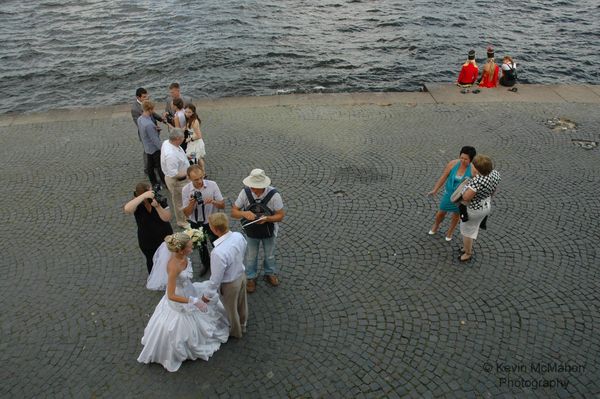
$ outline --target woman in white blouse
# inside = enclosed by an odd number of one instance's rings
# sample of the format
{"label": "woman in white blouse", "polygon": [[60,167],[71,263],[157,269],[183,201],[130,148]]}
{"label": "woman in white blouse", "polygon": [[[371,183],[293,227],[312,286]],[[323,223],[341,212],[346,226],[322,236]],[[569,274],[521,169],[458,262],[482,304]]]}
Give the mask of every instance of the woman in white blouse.
{"label": "woman in white blouse", "polygon": [[458,258],[462,262],[471,261],[472,255],[473,240],[477,238],[480,225],[483,219],[490,214],[491,208],[491,197],[496,190],[500,180],[500,175],[498,171],[494,169],[492,161],[488,156],[482,155],[477,155],[473,161],[473,165],[480,174],[470,180],[462,194],[463,203],[467,203],[467,212],[468,220],[465,221],[461,220],[460,227],[460,231],[463,237],[464,253]]}

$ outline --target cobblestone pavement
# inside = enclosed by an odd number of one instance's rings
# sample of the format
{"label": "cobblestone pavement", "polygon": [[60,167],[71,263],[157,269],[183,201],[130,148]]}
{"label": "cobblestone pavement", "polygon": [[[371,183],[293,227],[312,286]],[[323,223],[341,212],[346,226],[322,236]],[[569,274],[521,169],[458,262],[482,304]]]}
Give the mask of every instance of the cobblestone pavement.
{"label": "cobblestone pavement", "polygon": [[[249,297],[251,315],[247,337],[225,343],[210,361],[185,362],[177,373],[169,373],[159,365],[137,364],[143,330],[162,294],[145,290],[145,261],[137,246],[134,218],[121,212],[137,181],[143,178],[140,146],[130,117],[0,127],[1,181],[0,241],[1,340],[0,398],[78,397],[162,397],[257,397],[390,398],[597,397],[600,393],[600,281],[598,255],[600,204],[600,148],[588,150],[573,145],[572,139],[599,140],[600,114],[597,106],[581,104],[401,105],[385,106],[299,106],[200,110],[208,155],[207,171],[230,200],[234,200],[251,168],[263,167],[281,192],[288,210],[277,250],[283,285],[272,289],[260,280],[257,292]],[[476,242],[474,263],[462,264],[457,261],[459,236],[447,244],[441,235],[427,236],[438,201],[426,196],[445,165],[467,143],[492,156],[503,178],[487,228]],[[577,131],[552,131],[544,122],[555,117],[566,117],[578,123]],[[572,369],[552,369],[567,363]]]}

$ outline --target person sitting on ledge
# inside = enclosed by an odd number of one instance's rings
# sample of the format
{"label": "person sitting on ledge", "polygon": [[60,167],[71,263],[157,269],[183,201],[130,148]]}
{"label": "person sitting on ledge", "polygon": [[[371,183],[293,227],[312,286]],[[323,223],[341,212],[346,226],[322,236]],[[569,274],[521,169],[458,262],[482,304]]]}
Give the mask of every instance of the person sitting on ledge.
{"label": "person sitting on ledge", "polygon": [[502,76],[499,81],[502,86],[511,87],[515,85],[517,78],[516,64],[509,55],[504,56],[502,66],[501,65],[502,72]]}
{"label": "person sitting on ledge", "polygon": [[458,86],[470,86],[474,84],[478,78],[479,70],[476,63],[475,58],[475,50],[470,50],[468,54],[468,59],[462,66],[457,82]]}
{"label": "person sitting on ledge", "polygon": [[486,63],[483,68],[483,71],[481,79],[479,83],[480,87],[492,88],[497,86],[498,82],[499,66],[495,63],[494,56],[494,50],[492,47],[488,47],[487,52],[487,59]]}

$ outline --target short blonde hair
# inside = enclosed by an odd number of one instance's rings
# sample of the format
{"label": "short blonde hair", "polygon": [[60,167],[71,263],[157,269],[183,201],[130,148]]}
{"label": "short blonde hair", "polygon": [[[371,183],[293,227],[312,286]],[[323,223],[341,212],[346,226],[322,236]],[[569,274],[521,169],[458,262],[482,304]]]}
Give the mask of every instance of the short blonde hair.
{"label": "short blonde hair", "polygon": [[224,213],[220,212],[218,212],[210,215],[208,219],[209,221],[209,225],[216,230],[222,233],[228,232],[229,228],[229,221],[227,217]]}
{"label": "short blonde hair", "polygon": [[193,171],[200,173],[204,178],[205,172],[202,166],[197,164],[195,164],[190,166],[189,166],[187,170],[187,176],[190,177],[190,175]]}
{"label": "short blonde hair", "polygon": [[147,112],[151,111],[155,109],[155,106],[153,102],[149,100],[145,100],[142,104],[142,107],[145,112]]}
{"label": "short blonde hair", "polygon": [[474,166],[481,175],[486,176],[490,174],[493,169],[493,163],[490,157],[489,157],[485,155],[477,155],[473,160],[473,162],[472,162]]}

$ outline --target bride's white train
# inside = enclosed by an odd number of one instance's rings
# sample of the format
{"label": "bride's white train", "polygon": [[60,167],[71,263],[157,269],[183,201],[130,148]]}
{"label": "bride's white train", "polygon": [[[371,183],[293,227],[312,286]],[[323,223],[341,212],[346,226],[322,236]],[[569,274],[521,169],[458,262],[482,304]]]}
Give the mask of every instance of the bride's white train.
{"label": "bride's white train", "polygon": [[[187,267],[176,276],[175,295],[185,298],[202,298],[203,294],[211,299],[204,312],[192,303],[181,303],[169,299],[167,291],[158,304],[144,331],[144,335],[141,342],[144,347],[137,360],[142,363],[159,363],[170,372],[177,371],[183,361],[199,359],[208,360],[229,337],[229,324],[227,314],[218,294],[209,281],[198,283],[192,283],[192,269],[191,260],[187,257]],[[151,274],[148,278],[147,289],[166,289],[168,280],[167,265],[174,253],[167,248],[167,244],[163,243],[157,251],[154,257],[154,266]]]}

